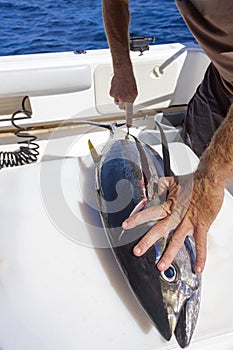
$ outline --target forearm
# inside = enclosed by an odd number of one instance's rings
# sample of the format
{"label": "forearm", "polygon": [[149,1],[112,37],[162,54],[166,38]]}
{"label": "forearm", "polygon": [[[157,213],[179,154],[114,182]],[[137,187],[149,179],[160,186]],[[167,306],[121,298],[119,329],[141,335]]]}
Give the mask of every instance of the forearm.
{"label": "forearm", "polygon": [[105,30],[107,37],[112,56],[113,62],[114,74],[119,69],[126,64],[131,65],[129,53],[129,22],[130,18],[128,4],[128,0],[102,0],[103,8],[103,15]]}
{"label": "forearm", "polygon": [[197,179],[203,178],[207,179],[212,185],[221,188],[225,188],[233,176],[233,103],[226,117],[219,128],[214,135],[212,139],[210,144],[201,157],[199,165],[195,175]]}

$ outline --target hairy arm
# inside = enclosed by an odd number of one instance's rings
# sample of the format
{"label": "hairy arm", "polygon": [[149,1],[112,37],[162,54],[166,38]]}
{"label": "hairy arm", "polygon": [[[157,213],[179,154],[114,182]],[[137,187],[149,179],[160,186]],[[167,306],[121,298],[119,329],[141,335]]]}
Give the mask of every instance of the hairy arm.
{"label": "hairy arm", "polygon": [[[122,109],[126,109],[130,115],[129,116],[130,122],[132,118],[132,104],[135,100],[137,96],[137,88],[129,52],[129,27],[130,17],[128,4],[128,0],[103,0],[102,3],[104,25],[112,57],[114,75],[111,84],[110,95],[114,98],[114,102]],[[129,106],[127,109],[127,104],[131,104]]]}
{"label": "hairy arm", "polygon": [[203,154],[203,156],[201,157],[199,165],[195,175],[196,178],[199,179],[203,177],[208,179],[212,185],[221,188],[225,188],[233,176],[233,104],[232,104],[226,117],[219,128],[214,135],[209,146]]}
{"label": "hairy arm", "polygon": [[127,0],[103,0],[103,8],[102,6],[105,29],[112,56],[113,61],[114,73],[116,73],[126,64],[131,65],[129,53],[129,24],[130,18]]}
{"label": "hairy arm", "polygon": [[216,217],[222,205],[224,194],[224,189],[233,176],[233,105],[232,105],[224,121],[214,135],[209,146],[203,154],[200,160],[198,168],[194,174],[178,177],[178,181],[174,178],[162,178],[159,184],[159,191],[169,190],[169,195],[167,200],[162,206],[149,208],[127,219],[123,224],[123,228],[128,229],[148,221],[156,218],[161,220],[155,225],[149,231],[134,248],[135,255],[140,256],[144,254],[149,248],[153,244],[161,237],[166,234],[172,229],[176,231],[162,257],[158,265],[159,270],[166,270],[172,262],[183,244],[186,235],[193,234],[195,239],[197,254],[195,272],[200,273],[203,271],[206,259],[207,235],[210,226]]}

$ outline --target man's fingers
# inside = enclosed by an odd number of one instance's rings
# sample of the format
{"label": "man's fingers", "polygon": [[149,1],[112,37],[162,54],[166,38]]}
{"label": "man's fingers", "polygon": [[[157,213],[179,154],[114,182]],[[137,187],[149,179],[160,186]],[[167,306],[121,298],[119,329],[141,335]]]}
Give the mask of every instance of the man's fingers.
{"label": "man's fingers", "polygon": [[130,229],[147,222],[152,221],[159,220],[165,218],[167,215],[162,206],[154,206],[156,207],[151,207],[137,213],[125,220],[122,224],[122,228],[125,229]]}
{"label": "man's fingers", "polygon": [[120,102],[118,103],[119,109],[124,110],[125,108],[125,102]]}
{"label": "man's fingers", "polygon": [[[171,216],[167,216],[167,217],[160,221],[151,228],[147,233],[139,242],[134,248],[134,251],[133,249],[135,255],[140,256],[144,254],[158,239],[167,234],[172,230],[176,228],[179,222],[179,218]],[[183,236],[185,237],[187,230],[185,229],[180,241],[178,243],[178,237],[174,238],[173,245],[177,246],[177,251],[174,251],[175,256],[182,245],[184,240]],[[170,258],[169,252],[168,250],[168,255],[166,259],[168,260],[164,269],[168,265],[170,261],[174,260],[173,254]]]}
{"label": "man's fingers", "polygon": [[[149,208],[143,210],[131,216],[122,223],[123,230],[124,229],[130,229],[147,222],[150,221],[154,221],[163,219],[169,215],[171,214],[171,206],[175,204],[174,203],[175,199],[173,200],[168,197],[168,200],[163,203],[162,205],[158,206],[153,206]],[[180,218],[178,217],[179,220],[175,219],[177,226],[180,222]],[[172,219],[174,222],[175,215],[173,215]],[[168,180],[169,184],[173,180]],[[173,178],[169,178],[167,179],[171,179]]]}
{"label": "man's fingers", "polygon": [[169,267],[173,261],[183,244],[186,236],[189,234],[192,234],[192,226],[183,222],[176,230],[169,243],[162,257],[157,265],[157,266],[160,271],[164,271],[169,268]]}
{"label": "man's fingers", "polygon": [[158,181],[158,194],[161,195],[171,188],[173,186],[176,184],[176,179],[173,177],[161,177]]}
{"label": "man's fingers", "polygon": [[134,248],[133,251],[136,256],[140,256],[144,254],[155,242],[165,234],[166,230],[167,223],[167,219],[164,219],[151,228],[147,233]]}
{"label": "man's fingers", "polygon": [[[164,253],[157,266],[160,271],[164,271],[169,268],[169,267],[179,251],[183,244],[186,236],[192,234],[193,227],[190,225],[183,222],[177,229],[175,233],[171,239]],[[200,274],[203,272],[206,260],[207,240],[207,230],[203,228],[198,230],[195,234],[196,258],[195,273]]]}
{"label": "man's fingers", "polygon": [[120,100],[115,98],[114,103],[115,101],[115,103],[119,108],[120,109],[122,110],[125,109],[125,102],[123,102]]}
{"label": "man's fingers", "polygon": [[201,274],[203,272],[206,260],[207,252],[207,232],[209,231],[204,228],[200,229],[200,227],[196,233],[195,231],[194,238],[195,236],[196,254],[196,258],[195,271],[197,274]]}

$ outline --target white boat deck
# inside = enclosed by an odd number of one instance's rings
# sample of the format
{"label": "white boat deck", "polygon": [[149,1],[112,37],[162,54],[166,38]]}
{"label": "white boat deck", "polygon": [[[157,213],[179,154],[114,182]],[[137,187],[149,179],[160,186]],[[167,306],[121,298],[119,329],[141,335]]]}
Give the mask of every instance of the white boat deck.
{"label": "white boat deck", "polygon": [[[1,219],[0,250],[0,348],[4,350],[22,350],[26,349],[41,350],[112,349],[158,349],[179,349],[174,339],[167,343],[161,337],[132,295],[121,274],[110,250],[98,217],[93,196],[94,180],[94,168],[86,143],[89,136],[97,147],[109,136],[106,131],[95,134],[85,135],[68,146],[70,158],[45,161],[39,163],[11,169],[2,169],[0,173]],[[227,350],[232,349],[233,339],[232,308],[231,297],[233,290],[231,275],[233,267],[232,253],[233,245],[232,241],[233,223],[231,219],[233,203],[233,197],[226,192],[223,206],[209,233],[208,244],[208,259],[203,278],[203,285],[200,315],[190,349],[195,350],[220,349]],[[170,146],[173,171],[178,174],[194,169],[198,161],[194,154],[183,144],[173,142]],[[43,154],[51,152],[47,144]]]}

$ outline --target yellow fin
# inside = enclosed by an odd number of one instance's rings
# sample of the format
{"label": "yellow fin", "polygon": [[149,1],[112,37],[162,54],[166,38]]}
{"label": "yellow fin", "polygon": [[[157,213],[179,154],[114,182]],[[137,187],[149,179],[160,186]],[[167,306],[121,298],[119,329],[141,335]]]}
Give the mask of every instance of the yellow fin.
{"label": "yellow fin", "polygon": [[94,146],[90,140],[89,138],[88,142],[88,146],[91,153],[91,155],[93,159],[93,160],[96,164],[99,160],[100,158],[100,156],[96,150]]}

